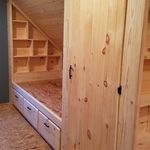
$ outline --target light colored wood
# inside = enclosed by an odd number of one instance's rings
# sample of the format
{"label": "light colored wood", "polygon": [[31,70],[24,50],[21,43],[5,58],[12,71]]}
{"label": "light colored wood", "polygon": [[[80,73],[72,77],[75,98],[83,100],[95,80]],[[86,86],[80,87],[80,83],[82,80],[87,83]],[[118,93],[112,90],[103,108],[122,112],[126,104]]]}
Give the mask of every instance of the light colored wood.
{"label": "light colored wood", "polygon": [[14,66],[14,73],[24,73],[29,72],[28,58],[22,57],[24,58],[14,58],[14,64],[13,62]]}
{"label": "light colored wood", "polygon": [[[30,79],[32,73],[37,72],[37,76],[33,76],[36,78],[32,80],[38,80],[39,75],[40,71],[43,75],[49,74],[45,72],[54,72],[60,73],[61,67],[61,54],[55,46],[48,39],[45,35],[40,32],[42,31],[29,20],[26,16],[17,6],[13,4],[12,7],[12,13],[13,33],[13,53],[12,57],[14,57],[13,60],[13,71],[15,74],[13,80],[15,81],[20,80],[15,76],[22,78],[25,78]],[[62,74],[55,76],[57,77],[61,75]],[[22,73],[22,77],[21,77],[21,73]]]}
{"label": "light colored wood", "polygon": [[47,72],[48,71],[44,72],[40,73],[42,72],[29,72],[25,73],[21,74],[23,73],[14,74],[15,81],[16,83],[21,82],[34,81],[45,80],[54,79],[58,79],[62,78],[62,72],[60,71],[55,71]]}
{"label": "light colored wood", "polygon": [[69,104],[69,79],[67,75],[69,70],[68,71],[70,61],[69,52],[70,52],[69,47],[70,38],[69,25],[70,8],[70,0],[65,0],[64,3],[64,32],[63,39],[64,37],[63,44],[63,63],[62,86],[63,87],[62,90],[62,124],[61,141],[61,150],[66,150],[66,147],[68,143],[68,133],[67,128],[68,130],[68,124]]}
{"label": "light colored wood", "polygon": [[26,22],[13,22],[13,38],[20,39],[28,39],[28,23]]}
{"label": "light colored wood", "polygon": [[52,147],[56,150],[60,150],[60,128],[59,128],[52,122],[43,114],[40,111],[39,113],[39,119],[38,130],[39,132]]}
{"label": "light colored wood", "polygon": [[63,121],[67,121],[66,127],[63,132],[67,136],[63,135],[67,142],[63,139],[64,142],[62,148],[64,150],[70,150],[74,149],[87,150],[116,150],[116,141],[118,108],[119,96],[117,92],[117,89],[120,84],[120,76],[123,35],[124,31],[125,11],[126,1],[122,0],[122,1],[115,0],[113,2],[109,0],[102,1],[96,0],[77,0],[75,1],[66,1],[66,5],[67,9],[65,15],[65,41],[65,64],[72,65],[74,71],[72,72],[73,76],[71,80],[68,81],[68,74],[65,65],[64,77],[64,81],[67,81],[68,88],[64,85],[65,90],[64,93],[68,93],[69,95],[65,94],[63,98],[67,98],[63,102],[66,100],[63,111],[69,114],[64,115]]}
{"label": "light colored wood", "polygon": [[141,51],[142,35],[144,18],[145,4],[145,0],[129,0],[127,4],[126,26],[125,31],[124,47],[123,60],[121,78],[121,82],[122,88],[123,88],[119,106],[119,114],[118,129],[118,133],[117,150],[133,150],[134,145],[136,136],[135,137],[136,131],[136,122],[138,122],[137,116],[139,115],[138,112],[139,105],[137,104],[139,103],[138,99],[140,88],[140,82],[139,84],[141,77],[140,72],[144,72],[142,70],[143,66],[141,65],[140,64],[143,59],[142,58]]}
{"label": "light colored wood", "polygon": [[19,43],[18,40],[14,40],[13,43],[13,54],[14,52],[13,56],[24,56],[22,57],[27,56],[27,57],[30,56],[32,53],[32,41],[30,40],[19,40]]}
{"label": "light colored wood", "polygon": [[50,0],[43,0],[45,1],[37,0],[25,0],[27,1],[21,0],[13,0],[13,1],[26,15],[30,17],[31,20],[37,24],[44,33],[48,35],[48,36],[55,44],[61,51],[63,48],[63,27],[64,5],[64,0],[54,0],[56,1]]}
{"label": "light colored wood", "polygon": [[22,114],[26,117],[24,118],[28,118],[27,119],[37,130],[38,126],[38,110],[35,106],[34,108],[34,104],[33,106],[28,100],[24,99],[24,114]]}
{"label": "light colored wood", "polygon": [[19,111],[23,114],[24,112],[24,99],[23,98],[17,91],[13,90],[12,93],[13,97],[12,98],[14,104]]}
{"label": "light colored wood", "polygon": [[62,81],[57,79],[58,80],[36,81],[28,82],[18,83],[19,86],[30,94],[35,98],[42,103],[48,108],[50,109],[60,117],[61,117],[62,111]]}

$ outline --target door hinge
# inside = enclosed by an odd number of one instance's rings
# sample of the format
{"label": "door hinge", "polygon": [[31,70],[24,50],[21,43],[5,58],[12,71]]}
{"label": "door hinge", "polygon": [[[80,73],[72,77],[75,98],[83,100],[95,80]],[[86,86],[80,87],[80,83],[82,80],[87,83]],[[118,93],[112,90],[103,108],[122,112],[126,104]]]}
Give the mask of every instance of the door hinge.
{"label": "door hinge", "polygon": [[118,94],[121,95],[122,93],[122,88],[121,84],[118,88]]}

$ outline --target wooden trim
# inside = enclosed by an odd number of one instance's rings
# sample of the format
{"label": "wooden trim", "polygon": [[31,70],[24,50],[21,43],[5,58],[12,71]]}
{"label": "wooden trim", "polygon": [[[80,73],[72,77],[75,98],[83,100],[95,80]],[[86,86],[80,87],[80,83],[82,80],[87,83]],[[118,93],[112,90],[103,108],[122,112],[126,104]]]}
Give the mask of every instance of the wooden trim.
{"label": "wooden trim", "polygon": [[69,25],[70,5],[70,0],[64,0],[64,11],[65,9],[64,14],[64,39],[63,46],[64,44],[63,53],[63,83],[62,100],[62,126],[61,143],[61,150],[66,150],[67,140],[67,135],[68,135],[67,131],[68,125],[67,127],[68,123],[68,109],[69,97],[68,99],[69,87],[68,75],[69,63],[70,63],[69,60],[68,56],[69,56]]}
{"label": "wooden trim", "polygon": [[125,36],[124,45],[123,62],[121,79],[121,83],[123,88],[123,92],[120,101],[119,119],[118,126],[118,133],[117,150],[133,150],[135,139],[135,135],[136,129],[135,131],[138,108],[138,106],[139,84],[139,73],[140,69],[141,53],[141,49],[142,35],[144,16],[145,4],[145,0],[129,0],[127,4],[127,12],[126,23]]}
{"label": "wooden trim", "polygon": [[8,57],[9,71],[9,100],[12,104],[12,94],[11,85],[13,77],[13,71],[12,73],[13,69],[13,62],[12,55],[13,57],[12,52],[13,45],[12,38],[12,21],[11,23],[12,17],[12,9],[11,0],[9,0],[7,3],[7,21],[8,35]]}
{"label": "wooden trim", "polygon": [[35,98],[31,95],[18,85],[17,84],[13,82],[12,86],[10,86],[14,89],[22,96],[27,100],[39,110],[44,114],[51,120],[53,121],[51,122],[54,122],[57,126],[61,128],[61,125],[62,119],[51,110],[47,108],[44,104],[41,103]]}

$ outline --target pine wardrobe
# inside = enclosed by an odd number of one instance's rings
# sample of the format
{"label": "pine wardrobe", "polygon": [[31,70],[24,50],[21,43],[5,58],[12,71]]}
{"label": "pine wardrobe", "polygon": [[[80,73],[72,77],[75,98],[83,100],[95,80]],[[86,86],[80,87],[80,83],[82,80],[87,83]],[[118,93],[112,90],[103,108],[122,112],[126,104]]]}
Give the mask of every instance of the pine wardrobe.
{"label": "pine wardrobe", "polygon": [[73,0],[8,0],[8,18],[10,81],[10,100],[18,110],[47,142],[56,150],[150,150],[150,59],[150,0]]}

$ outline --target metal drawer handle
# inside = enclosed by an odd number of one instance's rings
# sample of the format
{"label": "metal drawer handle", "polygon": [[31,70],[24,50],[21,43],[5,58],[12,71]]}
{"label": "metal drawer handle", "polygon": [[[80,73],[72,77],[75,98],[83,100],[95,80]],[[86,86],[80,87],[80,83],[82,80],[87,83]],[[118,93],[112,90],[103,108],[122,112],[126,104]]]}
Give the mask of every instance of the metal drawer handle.
{"label": "metal drawer handle", "polygon": [[16,95],[15,96],[18,100],[18,96]]}
{"label": "metal drawer handle", "polygon": [[44,125],[48,128],[51,126],[47,125],[47,123],[44,123]]}
{"label": "metal drawer handle", "polygon": [[29,107],[26,108],[31,111],[32,109]]}

